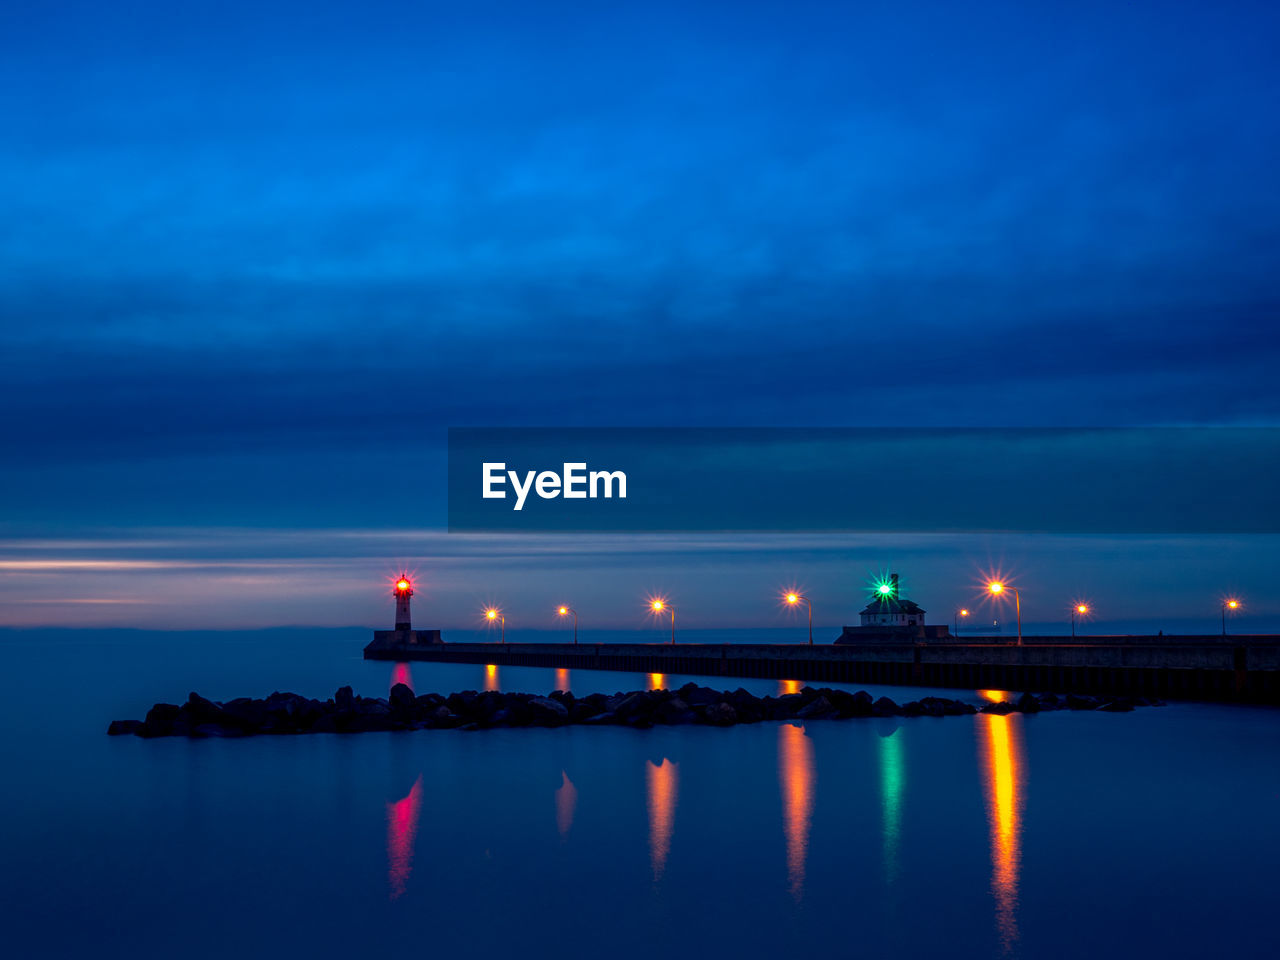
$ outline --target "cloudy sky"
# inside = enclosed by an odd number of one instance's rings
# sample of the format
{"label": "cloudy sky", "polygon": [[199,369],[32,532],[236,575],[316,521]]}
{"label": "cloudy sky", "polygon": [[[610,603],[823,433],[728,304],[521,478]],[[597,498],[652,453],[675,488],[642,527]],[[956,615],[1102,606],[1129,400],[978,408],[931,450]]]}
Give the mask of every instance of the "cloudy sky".
{"label": "cloudy sky", "polygon": [[[1278,302],[1280,115],[1274,45],[1280,13],[1271,3],[900,3],[394,4],[18,2],[7,6],[0,42],[0,205],[0,561],[0,622],[32,622],[34,605],[83,541],[108,560],[135,558],[138,540],[188,543],[157,558],[205,563],[228,530],[243,531],[233,554],[260,562],[268,529],[311,538],[357,591],[378,553],[355,535],[425,531],[393,556],[426,564],[459,551],[437,532],[444,523],[444,429],[451,425],[1036,425],[1280,423]],[[1203,573],[1192,560],[1156,578],[1135,560],[1127,575],[1143,601],[1194,589]],[[279,622],[363,622],[364,606],[293,605]],[[1274,569],[1274,545],[1248,539],[1213,549],[1213,564],[1240,551]],[[727,546],[697,553],[718,572],[693,581],[709,596],[737,554]],[[526,582],[541,550],[503,550],[513,582]],[[83,604],[80,621],[120,620],[123,604]],[[1034,548],[1046,580],[1071,567],[1068,546],[1057,569],[1043,542]],[[846,555],[848,581],[893,549]],[[987,543],[948,554],[956,569],[991,552]],[[613,577],[636,561],[620,543],[605,564]],[[133,581],[140,600],[155,576],[136,569]],[[652,581],[675,562],[668,557],[641,571]]]}

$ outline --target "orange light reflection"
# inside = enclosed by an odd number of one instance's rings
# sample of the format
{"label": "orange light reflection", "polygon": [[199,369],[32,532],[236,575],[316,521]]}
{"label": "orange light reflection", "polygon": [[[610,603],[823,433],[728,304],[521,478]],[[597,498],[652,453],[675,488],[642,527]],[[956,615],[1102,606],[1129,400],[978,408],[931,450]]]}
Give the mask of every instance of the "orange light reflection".
{"label": "orange light reflection", "polygon": [[646,761],[649,823],[649,838],[652,870],[654,882],[661,880],[669,853],[674,829],[674,821],[678,789],[678,764],[665,757],[659,766],[650,761]]}
{"label": "orange light reflection", "polygon": [[485,691],[499,691],[499,686],[498,669],[497,665],[491,664],[485,665],[484,688]]}
{"label": "orange light reflection", "polygon": [[1018,940],[1017,915],[1025,762],[1021,714],[1004,715],[985,714],[977,717],[980,757],[985,766],[985,784],[993,870],[991,889],[996,908],[996,928],[1004,954],[1011,953]]}
{"label": "orange light reflection", "polygon": [[804,726],[785,723],[779,727],[779,777],[782,796],[788,877],[792,897],[798,904],[803,897],[808,843],[813,808],[816,776],[812,741],[807,735]]}
{"label": "orange light reflection", "polygon": [[577,802],[577,789],[567,775],[567,771],[562,771],[562,784],[555,792],[556,820],[559,833],[562,840],[566,840],[572,825]]}
{"label": "orange light reflection", "polygon": [[570,689],[570,671],[566,668],[557,668],[555,672],[555,689],[561,691],[568,692]]}
{"label": "orange light reflection", "polygon": [[650,673],[648,676],[648,690],[660,690],[665,689],[666,675],[659,673]]}
{"label": "orange light reflection", "polygon": [[794,680],[779,680],[779,696],[785,695],[799,693],[804,685],[802,681]]}

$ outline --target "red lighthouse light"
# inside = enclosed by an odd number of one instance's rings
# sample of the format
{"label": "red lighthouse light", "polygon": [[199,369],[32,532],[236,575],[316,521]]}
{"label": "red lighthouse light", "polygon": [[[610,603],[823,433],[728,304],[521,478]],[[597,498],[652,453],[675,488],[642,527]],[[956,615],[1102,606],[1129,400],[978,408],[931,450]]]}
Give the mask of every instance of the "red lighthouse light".
{"label": "red lighthouse light", "polygon": [[409,580],[405,578],[402,578],[396,582],[396,591],[402,593],[407,591],[410,589],[411,585]]}

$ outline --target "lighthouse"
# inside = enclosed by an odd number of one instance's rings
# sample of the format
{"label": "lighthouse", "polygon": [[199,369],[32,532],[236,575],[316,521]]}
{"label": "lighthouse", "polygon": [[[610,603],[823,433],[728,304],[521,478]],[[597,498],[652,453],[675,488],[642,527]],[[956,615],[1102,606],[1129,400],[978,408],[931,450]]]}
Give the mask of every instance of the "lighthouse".
{"label": "lighthouse", "polygon": [[413,594],[412,583],[407,576],[402,576],[395,581],[393,592],[396,599],[394,631],[411,631],[410,599]]}
{"label": "lighthouse", "polygon": [[391,580],[391,588],[395,601],[395,611],[394,628],[390,630],[375,630],[373,642],[368,649],[398,649],[406,651],[420,644],[443,644],[440,629],[429,630],[413,629],[411,621],[410,603],[414,592],[415,583],[412,575],[408,573],[401,573]]}

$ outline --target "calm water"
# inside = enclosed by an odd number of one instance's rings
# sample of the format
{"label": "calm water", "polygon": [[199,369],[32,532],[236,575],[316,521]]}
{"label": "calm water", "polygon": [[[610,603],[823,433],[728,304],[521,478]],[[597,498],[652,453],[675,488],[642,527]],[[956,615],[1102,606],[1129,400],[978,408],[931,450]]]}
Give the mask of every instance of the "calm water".
{"label": "calm water", "polygon": [[[706,728],[510,730],[188,741],[105,737],[110,718],[141,717],[154,700],[182,700],[190,688],[219,699],[286,689],[323,697],[345,682],[368,695],[383,695],[396,677],[419,690],[571,688],[578,693],[678,684],[685,678],[479,666],[367,663],[358,658],[364,632],[163,635],[107,634],[96,640],[0,631],[6,731],[0,809],[5,952],[12,956],[261,956],[279,950],[299,957],[410,950],[551,956],[595,952],[612,957],[663,955],[944,954],[957,957],[1270,954],[1280,846],[1280,711],[1190,704],[1117,715],[1067,713]],[[778,692],[778,681],[740,681],[755,693]],[[919,689],[877,688],[902,701],[923,694]]]}

